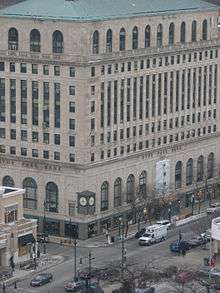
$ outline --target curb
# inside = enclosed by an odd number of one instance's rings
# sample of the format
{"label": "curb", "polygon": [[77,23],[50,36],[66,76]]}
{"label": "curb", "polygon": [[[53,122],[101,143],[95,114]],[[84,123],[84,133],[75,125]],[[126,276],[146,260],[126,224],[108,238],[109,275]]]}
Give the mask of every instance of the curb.
{"label": "curb", "polygon": [[37,270],[33,270],[27,271],[27,274],[23,276],[17,277],[16,276],[12,277],[7,280],[5,280],[5,284],[6,286],[10,286],[14,284],[15,282],[19,282],[23,281],[24,278],[32,276],[40,273],[51,268],[64,262],[64,258],[61,259],[55,263],[52,264],[48,266],[42,267],[41,269]]}
{"label": "curb", "polygon": [[[78,245],[79,248],[94,248],[109,247],[117,244],[121,242],[121,239],[118,239],[120,240],[115,240],[117,241],[109,243],[93,244],[84,245],[82,244],[83,245]],[[129,234],[125,240],[126,241],[131,239],[134,238],[135,234],[135,233],[133,234]]]}

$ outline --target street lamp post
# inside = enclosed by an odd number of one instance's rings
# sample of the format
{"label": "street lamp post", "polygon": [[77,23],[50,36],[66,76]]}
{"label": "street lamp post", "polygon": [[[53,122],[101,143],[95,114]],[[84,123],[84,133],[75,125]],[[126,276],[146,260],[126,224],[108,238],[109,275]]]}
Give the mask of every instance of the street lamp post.
{"label": "street lamp post", "polygon": [[193,216],[194,212],[194,208],[195,198],[194,194],[192,194],[191,199],[191,204],[192,212],[191,212]]}
{"label": "street lamp post", "polygon": [[[78,280],[77,279],[77,268],[76,263],[77,259],[76,261],[77,257],[77,242],[76,233],[74,233],[74,243],[73,241],[74,247],[74,281]],[[72,226],[71,217],[69,220],[69,234],[70,244],[71,246],[72,232]]]}
{"label": "street lamp post", "polygon": [[169,222],[171,222],[171,218],[172,214],[171,216],[172,211],[171,208],[172,204],[173,203],[169,202],[168,215]]}
{"label": "street lamp post", "polygon": [[122,230],[121,241],[121,278],[123,282],[124,279],[124,271],[126,264],[126,251],[124,243],[124,222],[122,218],[120,218],[121,232]]}
{"label": "street lamp post", "polygon": [[46,221],[46,201],[45,200],[43,204],[44,206],[43,222],[43,253],[46,254],[46,242],[45,235]]}

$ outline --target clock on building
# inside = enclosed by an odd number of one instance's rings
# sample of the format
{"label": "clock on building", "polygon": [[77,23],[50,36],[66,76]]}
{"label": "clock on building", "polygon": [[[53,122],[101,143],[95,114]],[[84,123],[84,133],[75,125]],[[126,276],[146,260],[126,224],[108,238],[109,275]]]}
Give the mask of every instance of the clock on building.
{"label": "clock on building", "polygon": [[81,206],[86,206],[87,205],[87,201],[86,197],[80,197],[80,200],[79,201]]}
{"label": "clock on building", "polygon": [[89,199],[89,205],[92,206],[94,205],[95,200],[93,196],[92,195]]}

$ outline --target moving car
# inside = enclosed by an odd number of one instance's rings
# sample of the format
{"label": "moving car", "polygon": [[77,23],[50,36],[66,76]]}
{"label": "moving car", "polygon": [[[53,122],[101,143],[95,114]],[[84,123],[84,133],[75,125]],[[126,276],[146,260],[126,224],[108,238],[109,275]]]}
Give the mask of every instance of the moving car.
{"label": "moving car", "polygon": [[167,227],[165,226],[161,226],[156,224],[151,226],[150,226],[146,228],[146,233],[144,233],[142,237],[139,238],[139,245],[149,245],[165,240],[167,236]]}
{"label": "moving car", "polygon": [[176,240],[176,241],[170,244],[170,251],[173,252],[177,252],[179,253],[181,249],[182,246],[183,248],[184,246],[185,250],[189,250],[190,248],[188,242],[184,240],[178,241],[180,240]]}
{"label": "moving car", "polygon": [[216,211],[220,211],[220,202],[215,202],[217,203],[212,203],[209,208],[207,208],[206,212],[209,213],[215,213]]}
{"label": "moving car", "polygon": [[170,230],[171,224],[169,220],[159,220],[161,221],[157,221],[156,224],[163,226],[166,226],[168,230],[169,228]]}
{"label": "moving car", "polygon": [[42,273],[38,275],[31,280],[30,285],[33,287],[37,286],[41,286],[48,283],[52,281],[53,277],[51,273]]}
{"label": "moving car", "polygon": [[65,291],[68,292],[75,292],[80,289],[83,289],[86,285],[86,280],[81,280],[81,279],[77,281],[71,281],[65,284],[64,287]]}

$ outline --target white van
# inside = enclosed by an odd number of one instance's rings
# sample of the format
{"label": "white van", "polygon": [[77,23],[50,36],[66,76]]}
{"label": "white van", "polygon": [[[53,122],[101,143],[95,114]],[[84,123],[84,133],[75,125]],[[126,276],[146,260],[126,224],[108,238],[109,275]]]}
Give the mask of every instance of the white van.
{"label": "white van", "polygon": [[143,236],[139,238],[139,245],[150,245],[158,242],[163,241],[166,239],[167,235],[167,226],[155,224],[155,225],[150,226],[146,228],[146,232],[143,235]]}

